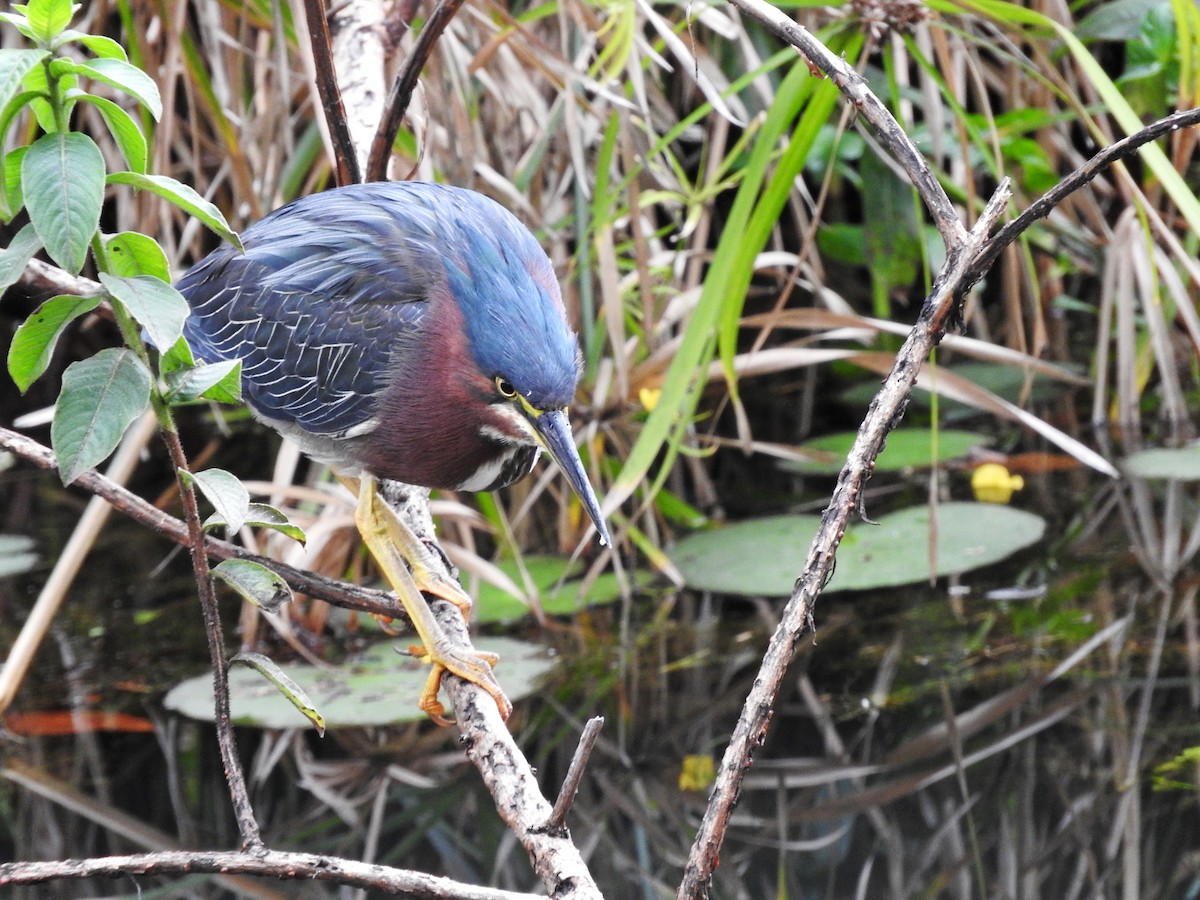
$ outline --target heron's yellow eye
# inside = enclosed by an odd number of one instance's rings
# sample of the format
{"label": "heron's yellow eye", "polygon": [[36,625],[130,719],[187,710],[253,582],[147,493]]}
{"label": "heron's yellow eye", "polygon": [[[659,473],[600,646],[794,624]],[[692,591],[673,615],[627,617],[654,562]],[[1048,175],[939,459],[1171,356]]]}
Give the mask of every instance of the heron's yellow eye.
{"label": "heron's yellow eye", "polygon": [[505,378],[497,376],[495,380],[497,389],[503,398],[510,400],[514,399],[517,395],[516,388]]}

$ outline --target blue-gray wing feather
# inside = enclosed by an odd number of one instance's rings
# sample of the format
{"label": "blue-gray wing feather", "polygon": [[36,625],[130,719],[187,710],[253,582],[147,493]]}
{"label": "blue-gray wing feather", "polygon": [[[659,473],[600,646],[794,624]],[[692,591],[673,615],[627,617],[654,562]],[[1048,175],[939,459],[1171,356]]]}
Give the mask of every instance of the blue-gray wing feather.
{"label": "blue-gray wing feather", "polygon": [[226,246],[207,257],[181,279],[178,286],[192,309],[183,331],[199,360],[206,362],[242,358],[244,399],[258,415],[313,435],[336,439],[370,430],[376,399],[387,384],[391,355],[406,340],[414,340],[427,306],[428,289],[445,274],[434,267],[432,214],[407,185],[379,185],[307,197],[275,212],[243,233],[245,254]]}

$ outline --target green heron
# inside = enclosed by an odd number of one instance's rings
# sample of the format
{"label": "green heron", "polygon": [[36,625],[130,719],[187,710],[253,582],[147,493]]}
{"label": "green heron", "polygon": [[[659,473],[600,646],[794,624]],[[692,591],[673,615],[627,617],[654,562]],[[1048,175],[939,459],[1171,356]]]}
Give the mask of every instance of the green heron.
{"label": "green heron", "polygon": [[430,552],[376,493],[376,478],[429,488],[477,491],[499,489],[527,475],[543,447],[561,467],[605,543],[612,542],[576,449],[566,411],[573,398],[581,368],[577,339],[569,326],[551,262],[530,232],[505,208],[476,192],[432,183],[397,182],[354,185],[309,196],[284,206],[243,232],[244,253],[224,245],[192,268],[177,285],[192,307],[184,332],[199,361],[242,360],[242,394],[256,417],[297,442],[309,456],[360,482],[356,522],[369,548],[406,608],[433,667],[420,707],[443,722],[437,691],[445,670],[478,684],[493,696],[506,717],[511,707],[491,672],[495,657],[454,645],[436,623],[420,591],[442,596],[467,612],[471,603],[458,585],[436,575]]}

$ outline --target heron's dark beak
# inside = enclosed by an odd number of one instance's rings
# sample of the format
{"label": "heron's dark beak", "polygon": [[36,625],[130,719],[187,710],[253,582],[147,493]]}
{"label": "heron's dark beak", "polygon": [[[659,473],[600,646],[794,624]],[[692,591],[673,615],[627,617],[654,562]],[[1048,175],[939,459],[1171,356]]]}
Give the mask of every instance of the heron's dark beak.
{"label": "heron's dark beak", "polygon": [[565,474],[571,486],[579,497],[585,510],[597,528],[601,544],[612,547],[612,542],[598,501],[588,479],[574,442],[571,426],[565,410],[548,410],[527,416],[542,444]]}

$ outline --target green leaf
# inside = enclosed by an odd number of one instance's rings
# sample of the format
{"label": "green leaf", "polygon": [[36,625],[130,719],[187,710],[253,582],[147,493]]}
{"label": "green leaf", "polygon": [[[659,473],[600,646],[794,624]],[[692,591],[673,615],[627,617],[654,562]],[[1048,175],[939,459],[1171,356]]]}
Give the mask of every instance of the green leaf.
{"label": "green leaf", "polygon": [[[582,568],[576,560],[556,556],[526,555],[522,562],[536,592],[543,613],[554,616],[573,616],[586,609],[611,604],[622,597],[622,584],[614,573],[608,572],[594,579],[584,592],[579,576]],[[471,619],[478,624],[510,623],[531,615],[531,607],[526,599],[492,583],[482,581],[474,596],[476,606]],[[496,565],[516,585],[523,585],[524,576],[515,560],[503,560]],[[632,582],[635,589],[652,581],[652,573],[639,569],[626,572],[626,580]]]}
{"label": "green leaf", "polygon": [[[923,582],[934,576],[965,573],[1000,560],[1041,539],[1045,529],[1045,520],[1028,512],[988,503],[950,502],[936,506],[936,571],[931,571],[929,507],[923,505],[881,517],[878,524],[859,523],[849,528],[838,550],[836,570],[826,591],[861,590]],[[691,588],[721,593],[754,596],[789,596],[820,521],[819,516],[768,516],[694,534],[679,541],[668,553]]]}
{"label": "green leaf", "polygon": [[162,114],[162,101],[157,85],[148,75],[132,64],[120,59],[103,57],[83,62],[71,62],[70,69],[73,73],[97,80],[119,89],[134,98],[148,110],[156,121],[160,119]]}
{"label": "green leaf", "polygon": [[172,281],[166,254],[153,238],[137,232],[121,232],[106,238],[105,242],[108,270],[113,275],[127,277],[142,275],[151,276],[165,282]]}
{"label": "green leaf", "polygon": [[[44,50],[28,49],[0,49],[0,109],[6,109],[10,103],[21,94],[23,82],[27,74],[47,57],[48,52]],[[6,135],[8,122],[13,118],[10,112],[0,133],[0,140]]]}
{"label": "green leaf", "polygon": [[1151,448],[1139,451],[1126,458],[1121,467],[1129,476],[1153,480],[1200,481],[1200,445],[1177,448]]}
{"label": "green leaf", "polygon": [[68,27],[77,7],[68,0],[30,0],[26,7],[26,12],[30,28],[38,40],[48,44]]}
{"label": "green leaf", "polygon": [[96,308],[100,302],[100,297],[82,297],[74,295],[60,295],[45,301],[18,329],[11,342],[8,355],[8,368],[11,376],[22,394],[43,373],[49,364],[58,339],[72,321]]}
{"label": "green leaf", "polygon": [[267,657],[257,653],[243,652],[231,658],[230,662],[250,667],[269,680],[286,699],[313,724],[319,735],[323,737],[325,732],[325,720],[313,705],[306,692],[277,665]]}
{"label": "green leaf", "polygon": [[112,296],[123,305],[146,331],[152,344],[159,349],[171,347],[182,334],[183,326],[190,310],[182,294],[169,283],[150,275],[123,277],[100,272],[99,279]]}
{"label": "green leaf", "polygon": [[[276,531],[302,544],[306,543],[306,536],[302,528],[291,523],[283,512],[267,504],[257,503],[250,503],[244,525],[256,528],[261,528]],[[203,529],[208,530],[227,527],[225,520],[217,513],[213,513],[203,522]]]}
{"label": "green leaf", "polygon": [[106,36],[88,34],[71,29],[67,29],[61,33],[55,43],[57,47],[67,42],[77,42],[84,46],[98,57],[116,59],[124,61],[128,61],[128,55],[122,46],[116,41]]}
{"label": "green leaf", "polygon": [[195,366],[196,362],[190,348],[185,339],[182,337],[166,351],[162,352],[159,362],[159,372],[166,374],[187,366]]}
{"label": "green leaf", "polygon": [[[391,642],[380,642],[336,665],[319,667],[300,663],[287,663],[278,667],[303,689],[322,712],[330,729],[392,724],[428,719],[417,705],[429,673],[429,666],[406,654],[398,653]],[[260,676],[240,666],[230,672],[229,684],[232,716],[237,725],[277,729],[296,727],[296,712],[286,700],[273,692],[263,691]],[[480,637],[473,642],[479,650],[499,654],[505,692],[514,702],[535,692],[554,662],[544,647],[504,637]],[[213,720],[212,677],[207,673],[175,686],[164,699],[166,708],[205,722]]]}
{"label": "green leaf", "polygon": [[8,247],[0,251],[0,294],[17,281],[31,259],[41,248],[41,243],[31,225],[25,224],[12,239]]}
{"label": "green leaf", "polygon": [[117,172],[109,175],[107,181],[111,184],[122,184],[149,191],[171,202],[198,219],[207,227],[239,249],[243,249],[240,240],[217,207],[202,197],[192,188],[168,176],[140,174],[135,172]]}
{"label": "green leaf", "polygon": [[224,583],[250,603],[269,612],[275,612],[286,602],[293,600],[291,589],[282,577],[268,568],[254,561],[234,558],[223,561],[212,569],[211,573],[214,578]]}
{"label": "green leaf", "polygon": [[250,501],[249,493],[241,480],[227,471],[217,468],[211,468],[184,476],[190,477],[194,484],[211,504],[231,532],[236,532],[242,527],[248,514]]}
{"label": "green leaf", "polygon": [[21,168],[26,207],[33,225],[52,259],[72,274],[78,274],[85,262],[89,242],[97,229],[103,200],[105,167],[102,153],[87,135],[72,132],[45,134],[30,146],[23,159]]}
{"label": "green leaf", "polygon": [[235,403],[240,402],[240,385],[241,359],[213,363],[178,367],[166,372],[164,379],[167,387],[165,398],[170,404],[180,404],[193,402],[202,398],[216,402]]}
{"label": "green leaf", "polygon": [[[0,21],[4,21],[17,28],[23,36],[32,41],[36,42],[37,38],[29,24],[27,17],[22,14],[12,13],[0,13]],[[13,9],[24,9],[23,8],[13,3]]]}
{"label": "green leaf", "polygon": [[51,431],[52,444],[58,458],[58,467],[64,484],[68,485],[109,456],[130,424],[149,408],[152,374],[129,348],[108,348],[90,358],[73,363],[64,373],[61,392],[56,405]]}
{"label": "green leaf", "polygon": [[21,182],[21,164],[29,147],[18,147],[3,157],[3,170],[0,174],[0,192],[3,196],[0,202],[4,207],[2,211],[6,221],[10,221],[23,208],[24,198]]}
{"label": "green leaf", "polygon": [[[936,432],[929,428],[901,428],[889,433],[883,450],[876,459],[874,471],[879,472],[924,468],[963,456],[989,442],[985,436],[967,431],[941,429]],[[846,457],[857,436],[855,432],[843,432],[823,436],[803,443],[799,449],[814,456],[810,459],[781,462],[780,467],[785,470],[811,474],[836,475],[840,472]]]}
{"label": "green leaf", "polygon": [[146,140],[140,128],[131,116],[114,102],[95,95],[87,94],[78,97],[82,101],[94,105],[102,115],[109,130],[121,151],[123,157],[131,170],[141,173],[146,172],[148,153]]}

